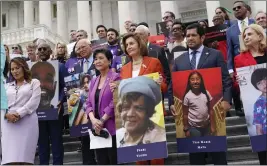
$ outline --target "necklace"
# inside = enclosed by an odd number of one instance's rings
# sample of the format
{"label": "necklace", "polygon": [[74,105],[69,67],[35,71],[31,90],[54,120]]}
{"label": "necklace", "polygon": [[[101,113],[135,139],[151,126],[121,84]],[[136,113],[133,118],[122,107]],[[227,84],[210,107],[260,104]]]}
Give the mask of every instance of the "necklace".
{"label": "necklace", "polygon": [[144,58],[139,59],[141,60],[133,61],[133,65],[138,65],[142,63],[143,59]]}

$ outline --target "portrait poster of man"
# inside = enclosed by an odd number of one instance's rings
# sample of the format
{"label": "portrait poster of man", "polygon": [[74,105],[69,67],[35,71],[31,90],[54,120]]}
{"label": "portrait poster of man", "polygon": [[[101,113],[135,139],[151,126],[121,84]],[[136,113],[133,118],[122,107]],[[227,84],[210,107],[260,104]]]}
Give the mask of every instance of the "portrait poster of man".
{"label": "portrait poster of man", "polygon": [[57,59],[52,61],[40,62],[32,63],[28,63],[28,64],[31,69],[32,74],[32,78],[38,79],[40,81],[41,91],[41,100],[39,106],[37,110],[37,113],[39,120],[57,120],[58,118],[58,110],[57,106],[59,99],[59,77],[58,72],[59,74],[58,67],[58,63]]}
{"label": "portrait poster of man", "polygon": [[259,64],[257,65],[239,68],[237,68],[237,76],[242,98],[244,110],[248,131],[250,138],[252,149],[254,152],[267,151],[266,139],[267,140],[266,132],[267,134],[267,121],[266,103],[267,85],[267,73],[266,64]]}
{"label": "portrait poster of man", "polygon": [[165,37],[169,37],[170,33],[170,31],[167,26],[166,22],[158,22],[157,24],[156,22],[156,27],[157,35],[162,35],[162,33]]}
{"label": "portrait poster of man", "polygon": [[88,97],[89,91],[89,86],[91,78],[90,75],[86,74],[75,74],[64,78],[66,89],[66,93],[68,109],[69,118],[70,134],[71,137],[78,137],[88,135],[88,131],[91,127],[91,123],[87,117],[87,114],[85,113],[86,109],[86,101]]}
{"label": "portrait poster of man", "polygon": [[172,73],[173,83],[173,92],[175,104],[174,104],[177,116],[175,117],[176,133],[178,153],[214,152],[227,151],[225,117],[225,113],[220,105],[223,98],[222,89],[221,68],[212,68],[210,69],[206,69],[182,71]]}
{"label": "portrait poster of man", "polygon": [[160,86],[152,79],[159,79],[159,73],[149,75],[145,76],[140,76],[133,78],[125,79],[120,82],[118,88],[114,92],[115,117],[116,123],[117,154],[118,158],[118,163],[128,163],[138,161],[148,160],[162,158],[166,158],[168,154],[167,147],[166,138],[166,134],[162,103]]}

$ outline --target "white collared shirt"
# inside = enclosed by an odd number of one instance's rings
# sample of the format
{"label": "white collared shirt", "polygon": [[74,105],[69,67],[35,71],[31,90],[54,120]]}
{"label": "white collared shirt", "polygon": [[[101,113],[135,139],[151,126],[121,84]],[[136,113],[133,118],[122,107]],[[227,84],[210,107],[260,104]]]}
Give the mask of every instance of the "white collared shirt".
{"label": "white collared shirt", "polygon": [[[83,65],[84,63],[83,67],[84,67],[83,71],[86,72],[88,71],[91,66],[93,62],[93,55],[92,55],[87,59],[84,58],[83,61]],[[87,66],[84,64],[87,63]],[[86,70],[86,68],[87,68],[87,69]]]}
{"label": "white collared shirt", "polygon": [[244,20],[237,20],[238,22],[238,26],[241,33],[242,33],[242,21],[244,21],[246,26],[250,25],[249,24],[249,20],[247,16]]}
{"label": "white collared shirt", "polygon": [[[194,51],[197,51],[196,56],[196,70],[202,53],[204,48],[204,45],[202,45],[196,50]],[[193,50],[189,48],[189,56],[190,62],[193,56],[192,54],[194,50]]]}

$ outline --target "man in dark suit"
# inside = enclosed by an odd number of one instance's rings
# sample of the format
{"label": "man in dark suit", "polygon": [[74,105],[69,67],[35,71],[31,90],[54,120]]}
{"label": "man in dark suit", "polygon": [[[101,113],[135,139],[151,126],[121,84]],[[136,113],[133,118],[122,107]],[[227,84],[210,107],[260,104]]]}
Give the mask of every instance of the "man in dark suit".
{"label": "man in dark suit", "polygon": [[[253,23],[254,23],[254,19],[249,19],[247,16],[248,7],[245,2],[241,1],[236,1],[233,8],[234,14],[237,19],[237,21],[229,28],[228,29],[226,33],[227,39],[227,46],[228,50],[227,55],[227,67],[232,78],[235,67],[234,66],[234,57],[240,54],[240,45],[239,36],[243,30],[244,28]],[[240,93],[238,89],[234,88],[232,90],[233,99],[235,106],[236,114],[239,116],[244,116],[244,114],[241,109],[242,105],[240,97]]]}
{"label": "man in dark suit", "polygon": [[[82,73],[86,73],[92,76],[98,75],[99,74],[95,69],[95,65],[93,64],[93,60],[92,49],[88,40],[89,39],[82,39],[78,41],[75,48],[77,54],[81,57],[74,67],[74,73],[72,74]],[[90,140],[89,136],[83,136],[82,138],[81,136],[82,147],[82,151],[83,165],[94,165],[96,164],[94,150],[91,150],[90,147]]]}
{"label": "man in dark suit", "polygon": [[[189,51],[183,54],[175,59],[172,71],[184,71],[189,70],[200,69],[220,67],[222,73],[223,93],[223,97],[222,106],[226,112],[230,109],[231,95],[232,81],[228,72],[226,64],[221,53],[221,52],[204,46],[203,43],[205,36],[204,30],[199,24],[195,23],[190,25],[186,29],[186,33],[187,43]],[[190,156],[190,165],[203,165],[207,164],[205,158],[206,153],[190,153],[189,158]],[[218,165],[226,165],[227,163],[226,156],[226,152],[213,152],[211,153],[213,164]],[[174,106],[173,92],[172,87],[172,81],[169,86],[168,92],[171,97],[170,104],[170,108],[173,115],[175,116],[176,114]],[[188,132],[188,128],[184,128],[184,132]]]}

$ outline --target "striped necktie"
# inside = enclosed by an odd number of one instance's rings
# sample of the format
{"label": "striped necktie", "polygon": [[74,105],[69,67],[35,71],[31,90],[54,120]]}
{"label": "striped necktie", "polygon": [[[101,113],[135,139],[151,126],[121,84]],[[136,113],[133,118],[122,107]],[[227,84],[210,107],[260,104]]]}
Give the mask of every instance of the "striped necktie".
{"label": "striped necktie", "polygon": [[190,54],[192,54],[192,58],[190,62],[191,66],[191,67],[193,70],[196,69],[196,57],[197,51],[194,51]]}

